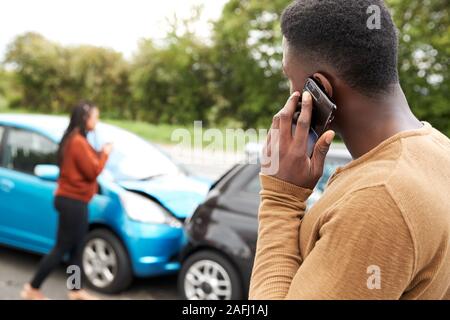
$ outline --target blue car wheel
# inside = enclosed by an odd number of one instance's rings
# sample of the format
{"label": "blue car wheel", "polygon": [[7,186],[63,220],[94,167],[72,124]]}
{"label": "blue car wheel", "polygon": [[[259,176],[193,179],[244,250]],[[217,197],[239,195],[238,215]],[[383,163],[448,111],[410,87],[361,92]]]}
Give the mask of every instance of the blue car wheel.
{"label": "blue car wheel", "polygon": [[87,236],[83,250],[83,255],[82,259],[84,279],[90,287],[100,292],[110,294],[117,293],[126,289],[132,283],[133,275],[130,260],[126,251],[122,243],[113,233],[106,229],[94,229]]}

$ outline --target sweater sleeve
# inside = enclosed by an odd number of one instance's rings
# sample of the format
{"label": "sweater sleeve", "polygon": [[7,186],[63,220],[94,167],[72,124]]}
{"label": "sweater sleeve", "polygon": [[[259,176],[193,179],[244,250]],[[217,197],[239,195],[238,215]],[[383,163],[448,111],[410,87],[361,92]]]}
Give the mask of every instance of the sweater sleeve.
{"label": "sweater sleeve", "polygon": [[95,180],[102,171],[107,161],[108,157],[104,152],[96,153],[85,139],[77,137],[75,137],[72,143],[72,150],[75,163],[76,166],[83,176],[89,181]]}
{"label": "sweater sleeve", "polygon": [[[328,211],[321,223],[318,240],[309,254],[301,261],[297,242],[300,222],[294,218],[294,199],[280,194],[285,191],[275,187],[272,182],[268,187],[266,182],[263,186],[259,231],[263,233],[258,235],[257,253],[251,281],[250,299],[399,299],[406,290],[413,274],[415,257],[413,238],[406,222],[395,202],[383,186],[368,188],[354,192]],[[278,189],[278,193],[273,193],[268,203],[266,187]],[[287,214],[290,218],[279,216]]]}
{"label": "sweater sleeve", "polygon": [[262,188],[261,195],[261,201],[258,218],[259,223],[257,244],[254,264],[252,272],[249,295],[250,299],[280,299],[284,298],[289,289],[293,278],[301,263],[299,247],[299,229],[306,206],[305,201],[313,191],[301,188],[273,177],[261,174],[260,179]]}

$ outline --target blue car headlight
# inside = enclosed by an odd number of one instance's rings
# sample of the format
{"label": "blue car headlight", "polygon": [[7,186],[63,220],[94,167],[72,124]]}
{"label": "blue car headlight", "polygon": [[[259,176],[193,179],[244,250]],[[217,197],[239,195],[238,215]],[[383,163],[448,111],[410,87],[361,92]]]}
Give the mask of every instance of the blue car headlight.
{"label": "blue car headlight", "polygon": [[126,191],[121,193],[120,197],[126,213],[130,219],[146,223],[163,224],[178,228],[182,228],[182,223],[170,214],[167,210],[157,203],[145,197],[134,192]]}

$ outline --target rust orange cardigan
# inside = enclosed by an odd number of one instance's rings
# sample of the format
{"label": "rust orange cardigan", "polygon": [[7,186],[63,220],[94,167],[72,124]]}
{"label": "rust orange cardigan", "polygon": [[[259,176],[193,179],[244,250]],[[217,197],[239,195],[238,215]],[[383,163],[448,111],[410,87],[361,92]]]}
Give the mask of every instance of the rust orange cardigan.
{"label": "rust orange cardigan", "polygon": [[97,191],[98,187],[96,179],[103,169],[106,163],[108,156],[103,152],[98,153],[91,147],[86,138],[79,133],[74,133],[67,141],[63,151],[63,158],[60,167],[60,175],[58,181],[58,187],[55,194],[57,196],[61,196],[82,201],[86,203],[90,201]]}

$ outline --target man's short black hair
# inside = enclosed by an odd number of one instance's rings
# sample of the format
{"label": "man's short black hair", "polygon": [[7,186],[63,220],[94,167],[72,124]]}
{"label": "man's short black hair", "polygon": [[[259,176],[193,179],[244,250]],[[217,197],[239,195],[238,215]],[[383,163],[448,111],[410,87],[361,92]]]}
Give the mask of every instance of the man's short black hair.
{"label": "man's short black hair", "polygon": [[[397,31],[389,12],[382,0],[297,0],[288,6],[283,13],[281,24],[282,32],[289,46],[309,59],[313,59],[314,62],[325,63],[334,68],[338,74],[348,85],[369,96],[388,91],[390,85],[398,82],[397,61]],[[372,15],[372,11],[368,12],[368,7],[374,5],[378,6],[380,14],[380,29],[368,28],[368,20]]]}

